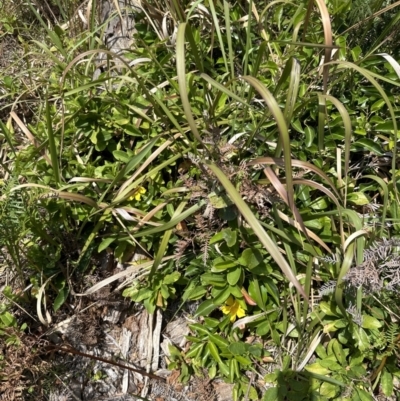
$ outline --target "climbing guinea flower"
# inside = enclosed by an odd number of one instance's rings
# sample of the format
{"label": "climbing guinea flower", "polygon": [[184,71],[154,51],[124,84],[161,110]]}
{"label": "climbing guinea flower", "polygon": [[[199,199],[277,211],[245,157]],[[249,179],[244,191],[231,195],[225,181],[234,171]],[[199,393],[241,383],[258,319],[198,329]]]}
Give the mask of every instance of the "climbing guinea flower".
{"label": "climbing guinea flower", "polygon": [[230,321],[233,322],[235,321],[237,317],[240,318],[246,316],[246,312],[242,307],[237,300],[230,296],[225,303],[225,305],[220,308],[222,312],[226,315],[230,315]]}
{"label": "climbing guinea flower", "polygon": [[142,195],[146,193],[146,189],[143,187],[140,186],[136,188],[133,193],[128,199],[130,201],[134,200],[139,201],[140,201]]}

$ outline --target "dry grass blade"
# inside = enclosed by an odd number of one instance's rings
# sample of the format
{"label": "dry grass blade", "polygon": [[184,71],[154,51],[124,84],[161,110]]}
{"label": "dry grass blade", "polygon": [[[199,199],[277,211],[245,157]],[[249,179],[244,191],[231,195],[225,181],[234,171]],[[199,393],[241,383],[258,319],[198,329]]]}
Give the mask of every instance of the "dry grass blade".
{"label": "dry grass blade", "polygon": [[[23,188],[40,188],[45,189],[49,191],[50,197],[60,198],[73,201],[81,202],[86,204],[96,209],[104,208],[108,206],[103,203],[99,205],[93,200],[83,195],[78,194],[74,193],[59,191],[44,185],[31,183],[33,184],[24,184],[18,185],[12,188],[10,192],[16,191]],[[46,194],[42,196],[46,196]]]}
{"label": "dry grass blade", "polygon": [[[284,157],[284,162],[286,173],[288,201],[290,208],[294,214],[294,192],[292,182],[292,166],[291,162],[290,139],[286,122],[278,103],[268,89],[258,80],[250,76],[244,76],[243,79],[256,89],[263,98],[276,121],[280,135],[280,139],[282,144]],[[276,156],[280,157],[280,154]]]}
{"label": "dry grass blade", "polygon": [[321,342],[322,334],[321,335],[319,331],[310,344],[307,352],[303,359],[303,361],[297,366],[295,370],[298,372],[302,371],[309,360],[314,353],[314,352],[316,348],[320,343]]}
{"label": "dry grass blade", "polygon": [[[46,320],[43,316],[42,311],[42,300],[45,290],[46,286],[51,280],[56,275],[52,275],[54,276],[49,277],[45,282],[40,288],[37,295],[37,305],[36,303],[37,310],[37,314],[40,321],[44,326],[48,327],[51,323],[52,319],[51,320],[51,316],[47,310],[46,311]],[[46,299],[46,297],[43,298]]]}
{"label": "dry grass blade", "polygon": [[[81,294],[73,294],[79,296],[86,296],[94,293],[106,286],[119,279],[134,273],[140,270],[146,269],[150,269],[154,262],[153,260],[149,262],[145,262],[140,264],[136,264],[126,269],[125,270],[103,280],[93,286]],[[175,258],[177,256],[174,255],[166,257],[162,258],[162,263]]]}
{"label": "dry grass blade", "polygon": [[119,1],[117,0],[113,0],[114,6],[116,9],[120,18],[121,26],[123,26],[123,21],[124,21],[121,10],[119,6]]}
{"label": "dry grass blade", "polygon": [[208,164],[208,166],[213,172],[224,187],[226,191],[256,235],[260,241],[281,269],[284,274],[288,279],[296,288],[303,297],[308,300],[308,298],[302,286],[295,276],[288,263],[281,253],[278,246],[273,241],[265,231],[258,220],[232,184],[229,180],[219,168],[212,164]]}
{"label": "dry grass blade", "polygon": [[[135,188],[137,184],[136,183],[132,184],[132,183],[159,155],[173,143],[173,141],[182,135],[178,133],[178,134],[174,135],[173,140],[168,140],[156,149],[147,159],[135,172],[129,179],[122,184],[118,192],[113,201],[113,203],[117,203],[123,200],[131,190]],[[156,143],[153,140],[149,145],[149,148],[152,143]]]}
{"label": "dry grass blade", "polygon": [[263,312],[250,316],[249,316],[239,319],[233,324],[232,329],[233,330],[240,327],[244,326],[266,315],[274,312],[278,310],[279,309],[276,308]]}
{"label": "dry grass blade", "polygon": [[[337,190],[333,183],[330,179],[323,171],[312,164],[308,162],[294,159],[291,160],[293,167],[297,167],[312,171],[318,175],[326,181],[336,194],[340,200],[340,195]],[[261,157],[247,163],[247,165],[268,164],[270,165],[275,164],[281,167],[285,167],[284,161],[279,158],[265,157]]]}
{"label": "dry grass blade", "polygon": [[[37,148],[41,147],[35,138],[31,133],[29,130],[14,111],[11,111],[10,115],[15,122],[16,122],[19,127],[24,133],[31,143]],[[51,167],[52,163],[49,157],[45,154],[44,150],[43,149],[42,153],[43,157]]]}
{"label": "dry grass blade", "polygon": [[97,178],[79,177],[73,177],[67,182],[71,183],[76,182],[88,183],[95,182],[110,183],[113,181],[109,179]]}
{"label": "dry grass blade", "polygon": [[396,73],[400,80],[400,66],[399,64],[393,57],[386,53],[380,53],[376,55],[383,57],[392,67]]}
{"label": "dry grass blade", "polygon": [[332,250],[313,232],[305,227],[304,224],[302,225],[290,218],[280,211],[278,209],[278,214],[280,218],[304,233],[309,239],[311,238],[327,251],[328,253],[332,253]]}
{"label": "dry grass blade", "polygon": [[[325,54],[324,63],[328,63],[331,59],[331,55],[332,51],[331,47],[333,43],[332,38],[332,33],[331,22],[328,10],[324,0],[316,0],[318,6],[320,11],[323,26],[324,34],[325,45],[327,46],[325,49]],[[329,66],[324,64],[323,76],[323,81],[324,95],[327,91],[327,89],[329,74]]]}
{"label": "dry grass blade", "polygon": [[[258,11],[254,2],[255,1],[247,0],[250,4],[251,1],[252,11],[252,12],[258,24],[260,24],[260,17],[258,13]],[[264,40],[269,43],[269,39],[267,34],[264,28],[261,28],[261,35]]]}
{"label": "dry grass blade", "polygon": [[[279,194],[285,203],[289,206],[288,196],[286,191],[283,185],[270,167],[266,167],[264,170],[265,174]],[[292,211],[298,223],[292,224],[293,221],[290,218],[290,221],[286,220],[303,232],[309,242],[311,243],[309,235],[309,230],[305,226],[302,218],[295,204]],[[319,239],[317,236],[319,244]]]}
{"label": "dry grass blade", "polygon": [[[315,0],[319,9],[321,16],[324,33],[324,37],[325,51],[323,71],[323,93],[326,94],[329,75],[329,66],[325,63],[329,63],[331,59],[332,49],[333,44],[332,35],[332,31],[331,22],[328,10],[324,0]],[[305,37],[308,26],[309,19],[312,11],[314,0],[309,0],[308,4],[307,13],[305,19],[304,25],[303,42]]]}
{"label": "dry grass blade", "polygon": [[319,190],[327,195],[335,204],[338,210],[340,210],[341,206],[338,200],[331,191],[320,184],[311,180],[303,179],[294,179],[293,184],[303,185],[307,185]]}
{"label": "dry grass blade", "polygon": [[363,229],[364,230],[359,230],[351,234],[346,240],[343,247],[344,251],[346,251],[348,247],[355,239],[364,235],[368,235],[369,233],[367,230]]}

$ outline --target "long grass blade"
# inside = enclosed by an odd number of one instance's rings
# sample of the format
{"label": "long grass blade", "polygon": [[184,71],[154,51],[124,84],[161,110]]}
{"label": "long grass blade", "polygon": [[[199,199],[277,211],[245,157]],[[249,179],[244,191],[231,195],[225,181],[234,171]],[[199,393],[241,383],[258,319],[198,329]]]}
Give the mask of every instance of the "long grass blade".
{"label": "long grass blade", "polygon": [[281,269],[290,282],[294,285],[300,294],[306,299],[308,299],[303,288],[288,265],[288,263],[282,255],[278,247],[267,234],[258,220],[232,184],[222,171],[216,166],[210,163],[208,166],[213,172],[224,187],[228,194],[250,226],[261,242]]}
{"label": "long grass blade", "polygon": [[176,63],[178,79],[180,94],[184,111],[189,125],[194,136],[198,142],[204,146],[203,142],[201,138],[194,119],[193,116],[189,101],[186,83],[185,51],[185,35],[186,23],[181,23],[178,28],[177,40],[176,45]]}
{"label": "long grass blade", "polygon": [[50,111],[50,107],[48,99],[48,95],[46,93],[45,105],[46,115],[47,133],[48,137],[50,154],[52,167],[53,169],[55,182],[59,185],[61,184],[61,178],[60,171],[58,163],[58,157],[55,138],[52,123],[52,119]]}
{"label": "long grass blade", "polygon": [[[285,168],[288,198],[289,206],[293,213],[294,210],[294,193],[292,181],[292,172],[291,155],[290,140],[287,125],[284,117],[276,100],[267,88],[258,80],[250,76],[244,76],[243,79],[256,89],[263,98],[276,121],[282,142]],[[281,156],[278,153],[276,157]]]}

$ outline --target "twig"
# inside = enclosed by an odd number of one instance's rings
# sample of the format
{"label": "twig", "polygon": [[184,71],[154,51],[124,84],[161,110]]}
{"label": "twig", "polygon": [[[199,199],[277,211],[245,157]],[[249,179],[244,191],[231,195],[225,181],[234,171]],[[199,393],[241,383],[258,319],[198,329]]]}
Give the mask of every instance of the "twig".
{"label": "twig", "polygon": [[165,379],[161,377],[141,369],[132,368],[132,367],[116,362],[99,357],[84,353],[72,348],[68,347],[61,347],[50,345],[45,348],[50,349],[46,352],[59,351],[63,352],[77,355],[95,360],[109,364],[141,374],[143,376],[158,380],[165,381]]}

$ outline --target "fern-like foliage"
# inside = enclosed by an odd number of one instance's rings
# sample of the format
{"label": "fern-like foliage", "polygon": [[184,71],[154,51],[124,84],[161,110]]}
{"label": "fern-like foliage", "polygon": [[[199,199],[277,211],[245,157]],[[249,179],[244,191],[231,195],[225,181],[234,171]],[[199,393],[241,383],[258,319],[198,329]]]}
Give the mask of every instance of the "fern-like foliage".
{"label": "fern-like foliage", "polygon": [[400,264],[400,239],[387,239],[385,238],[373,243],[369,249],[365,250],[363,263],[350,269],[343,279],[348,285],[355,288],[362,287],[365,294],[380,292],[383,290],[398,292],[400,291],[400,273],[398,267]]}

